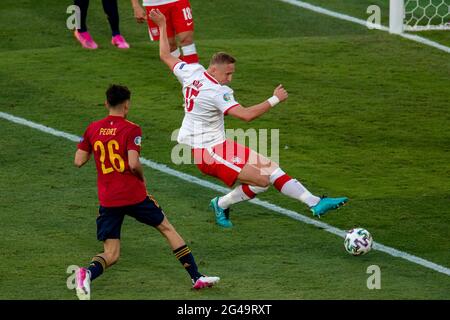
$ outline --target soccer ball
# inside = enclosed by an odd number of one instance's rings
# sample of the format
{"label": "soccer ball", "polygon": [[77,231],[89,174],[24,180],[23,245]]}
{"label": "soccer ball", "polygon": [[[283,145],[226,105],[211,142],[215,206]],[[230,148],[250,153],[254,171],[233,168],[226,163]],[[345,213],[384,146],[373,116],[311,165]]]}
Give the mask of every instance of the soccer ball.
{"label": "soccer ball", "polygon": [[373,240],[371,235],[366,229],[360,228],[355,228],[348,231],[347,232],[344,243],[345,250],[349,253],[355,256],[363,255],[367,253],[371,250],[373,244]]}

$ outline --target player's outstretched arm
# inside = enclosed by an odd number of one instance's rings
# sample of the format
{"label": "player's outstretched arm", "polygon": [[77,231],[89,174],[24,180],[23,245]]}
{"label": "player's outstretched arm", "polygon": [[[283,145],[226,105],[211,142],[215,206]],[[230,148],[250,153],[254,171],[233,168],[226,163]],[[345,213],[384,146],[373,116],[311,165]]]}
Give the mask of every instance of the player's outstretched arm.
{"label": "player's outstretched arm", "polygon": [[74,165],[78,167],[79,168],[89,161],[90,157],[90,153],[80,149],[78,149],[75,154]]}
{"label": "player's outstretched arm", "polygon": [[167,28],[165,16],[161,13],[159,9],[152,9],[149,15],[152,20],[158,25],[160,33],[160,38],[159,42],[160,50],[160,57],[163,62],[172,70],[177,63],[181,62],[181,60],[171,55],[170,51],[170,47],[167,35]]}
{"label": "player's outstretched arm", "polygon": [[229,110],[228,114],[236,118],[249,122],[257,118],[268,111],[277,104],[284,101],[288,98],[288,94],[281,84],[275,89],[272,97],[259,104],[250,107],[246,107],[238,106],[233,108]]}

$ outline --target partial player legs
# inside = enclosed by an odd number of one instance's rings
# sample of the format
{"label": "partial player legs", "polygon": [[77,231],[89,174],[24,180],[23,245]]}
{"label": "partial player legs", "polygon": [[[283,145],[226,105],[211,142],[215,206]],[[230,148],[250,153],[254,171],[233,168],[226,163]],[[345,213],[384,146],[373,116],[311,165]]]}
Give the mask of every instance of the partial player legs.
{"label": "partial player legs", "polygon": [[79,268],[76,272],[76,291],[77,295],[80,300],[90,300],[91,287],[91,282],[100,276],[104,271],[107,267],[111,266],[117,262],[119,258],[120,254],[120,239],[108,239],[104,241],[104,252],[97,255],[92,258],[90,265],[86,268]]}
{"label": "partial player legs", "polygon": [[210,206],[214,211],[215,215],[216,223],[222,227],[229,228],[233,226],[230,220],[229,211],[230,206],[236,203],[249,200],[255,198],[257,194],[264,192],[269,188],[269,186],[263,187],[254,186],[246,184],[242,184],[237,186],[230,192],[224,196],[215,198],[210,201]]}
{"label": "partial player legs", "polygon": [[165,216],[161,224],[156,227],[161,234],[166,238],[172,250],[174,250],[184,245],[185,245],[185,243],[181,236],[179,235],[175,229],[171,224]]}
{"label": "partial player legs", "polygon": [[180,48],[181,46],[181,59],[187,63],[198,63],[199,59],[194,42],[194,23],[192,11],[189,1],[185,0],[181,0],[172,4],[172,9],[170,12],[170,17],[172,28],[173,26],[178,42]]}
{"label": "partial player legs", "polygon": [[252,199],[259,193],[266,191],[270,183],[280,192],[290,197],[305,203],[311,210],[314,216],[321,216],[330,210],[338,208],[346,203],[348,199],[344,197],[338,198],[321,198],[314,195],[302,184],[297,180],[292,178],[288,175],[275,163],[253,151],[252,150],[247,164],[242,169],[238,176],[238,181],[243,183],[224,196],[213,199],[215,206],[213,206],[215,211],[217,224],[224,227],[231,227],[232,225],[229,219],[229,207],[233,204]]}
{"label": "partial player legs", "polygon": [[80,8],[80,29],[75,30],[74,34],[75,38],[79,41],[83,48],[94,50],[98,48],[98,46],[93,39],[88,31],[87,22],[87,16],[89,5],[89,0],[74,0],[74,4]]}
{"label": "partial player legs", "polygon": [[320,200],[320,198],[313,195],[298,181],[289,176],[274,162],[252,151],[249,161],[244,167],[238,177],[239,181],[244,182],[251,185],[262,186],[264,187],[271,184],[282,193],[290,197],[301,201],[311,207],[316,205]]}
{"label": "partial player legs", "polygon": [[194,32],[192,31],[186,31],[177,34],[178,41],[181,48],[182,55],[181,59],[187,63],[198,63],[199,59],[194,41],[194,37],[193,36]]}
{"label": "partial player legs", "polygon": [[110,267],[111,266],[117,262],[120,256],[120,240],[118,239],[108,239],[104,241],[104,252],[98,255],[104,259],[106,263],[106,267]]}
{"label": "partial player legs", "polygon": [[[106,15],[111,28],[112,36],[111,43],[118,48],[123,49],[129,48],[129,45],[124,38],[120,33],[119,24],[119,13],[118,9],[117,0],[102,0],[103,8]],[[80,8],[80,28],[76,30],[74,34],[76,39],[79,41],[83,48],[90,49],[97,49],[98,46],[88,31],[87,22],[87,17],[89,5],[89,0],[74,0],[74,4]]]}
{"label": "partial player legs", "polygon": [[161,233],[168,241],[172,249],[175,256],[180,262],[183,266],[190,276],[193,284],[193,289],[199,289],[212,286],[218,282],[221,279],[217,277],[210,277],[203,275],[199,272],[193,255],[189,247],[185,243],[185,242],[175,229],[170,223],[165,216],[161,224],[156,227]]}
{"label": "partial player legs", "polygon": [[102,0],[103,8],[109,22],[112,34],[111,44],[115,46],[120,49],[127,49],[130,47],[123,36],[121,35],[119,27],[119,14],[117,0]]}
{"label": "partial player legs", "polygon": [[102,2],[103,8],[109,22],[112,34],[113,37],[120,34],[119,23],[119,14],[117,0],[102,0]]}
{"label": "partial player legs", "polygon": [[173,37],[169,38],[168,38],[171,54],[173,56],[177,58],[180,58],[181,54],[180,49],[179,49],[175,38]]}
{"label": "partial player legs", "polygon": [[87,14],[89,6],[89,0],[74,0],[74,5],[78,6],[80,9],[80,29],[77,29],[78,32],[82,33],[88,31],[87,24]]}

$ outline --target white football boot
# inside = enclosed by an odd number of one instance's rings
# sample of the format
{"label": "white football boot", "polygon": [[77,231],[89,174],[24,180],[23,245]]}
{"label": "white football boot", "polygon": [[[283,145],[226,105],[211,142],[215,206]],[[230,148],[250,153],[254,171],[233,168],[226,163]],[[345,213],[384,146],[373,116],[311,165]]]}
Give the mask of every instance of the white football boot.
{"label": "white football boot", "polygon": [[219,282],[220,278],[218,277],[201,276],[194,284],[193,287],[195,289],[201,289],[207,287],[211,287]]}

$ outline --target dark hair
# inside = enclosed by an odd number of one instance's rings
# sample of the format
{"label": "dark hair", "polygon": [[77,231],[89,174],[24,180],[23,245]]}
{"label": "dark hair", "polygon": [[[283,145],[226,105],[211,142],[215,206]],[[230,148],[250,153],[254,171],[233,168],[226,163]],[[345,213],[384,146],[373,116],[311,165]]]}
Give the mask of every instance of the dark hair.
{"label": "dark hair", "polygon": [[114,107],[130,99],[131,95],[131,93],[129,89],[125,86],[113,84],[114,85],[110,85],[106,92],[106,98],[109,105],[109,106]]}
{"label": "dark hair", "polygon": [[232,56],[224,52],[216,52],[212,57],[210,61],[210,65],[219,64],[232,64],[236,62],[236,59]]}

